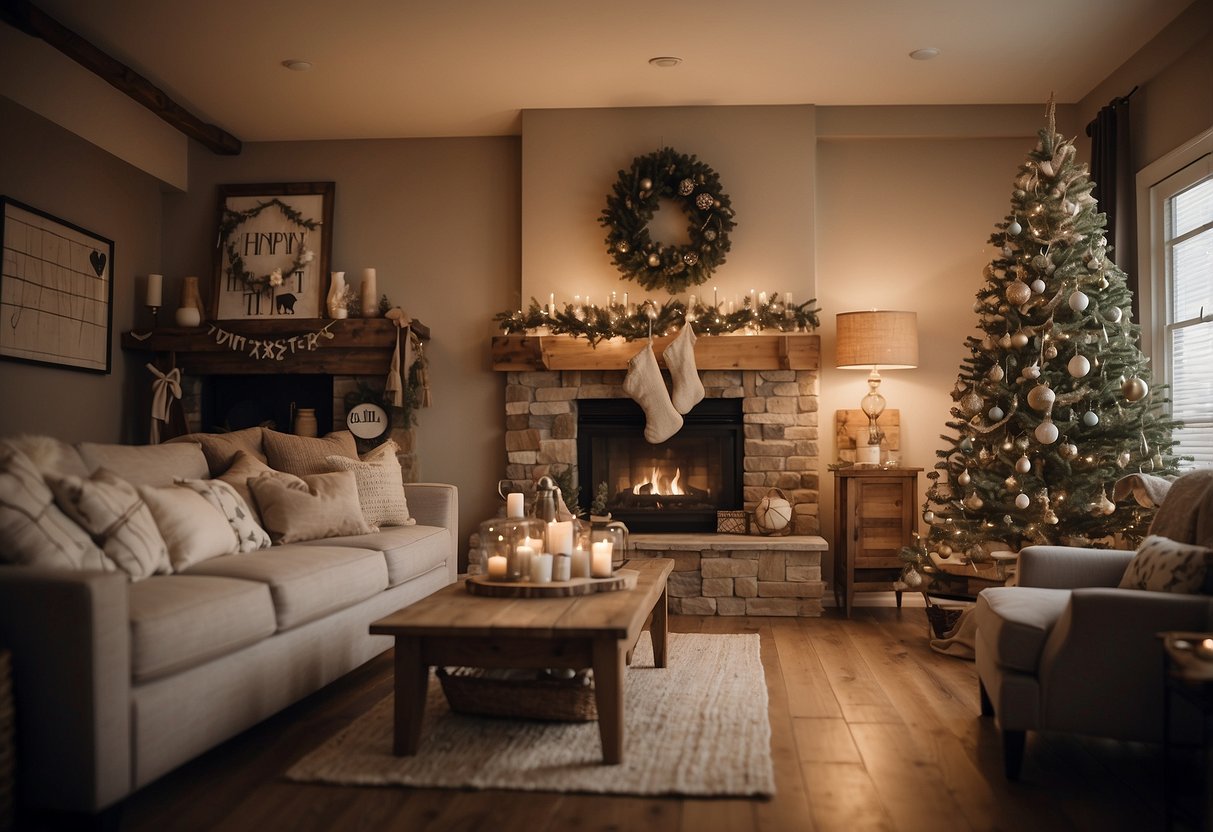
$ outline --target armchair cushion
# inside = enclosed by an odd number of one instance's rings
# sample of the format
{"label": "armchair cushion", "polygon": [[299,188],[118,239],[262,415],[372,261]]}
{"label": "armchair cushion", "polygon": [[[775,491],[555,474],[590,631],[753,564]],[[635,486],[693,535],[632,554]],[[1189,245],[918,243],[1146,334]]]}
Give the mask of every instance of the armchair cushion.
{"label": "armchair cushion", "polygon": [[1018,587],[994,587],[982,591],[978,597],[976,609],[977,627],[984,641],[995,648],[998,665],[1033,674],[1037,672],[1041,654],[1049,634],[1070,600],[1071,592],[1065,589]]}
{"label": "armchair cushion", "polygon": [[1213,551],[1204,547],[1179,543],[1164,537],[1152,535],[1144,540],[1129,564],[1119,584],[1119,588],[1190,594],[1202,592],[1208,588],[1207,579],[1210,564],[1213,560]]}

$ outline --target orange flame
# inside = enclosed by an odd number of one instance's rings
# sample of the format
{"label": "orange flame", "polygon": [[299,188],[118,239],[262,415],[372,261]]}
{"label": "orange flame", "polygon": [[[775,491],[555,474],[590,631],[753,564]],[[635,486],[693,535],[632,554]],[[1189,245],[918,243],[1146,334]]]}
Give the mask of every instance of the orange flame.
{"label": "orange flame", "polygon": [[634,485],[631,493],[638,495],[645,494],[659,496],[683,495],[686,493],[680,485],[681,472],[679,467],[672,478],[663,477],[657,468],[653,468],[648,478]]}

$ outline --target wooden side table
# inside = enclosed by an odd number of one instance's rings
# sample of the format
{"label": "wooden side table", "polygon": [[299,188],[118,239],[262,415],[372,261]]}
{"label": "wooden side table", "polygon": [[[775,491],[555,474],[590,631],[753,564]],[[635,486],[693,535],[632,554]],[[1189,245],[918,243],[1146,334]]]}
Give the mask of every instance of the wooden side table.
{"label": "wooden side table", "polygon": [[[912,542],[912,534],[917,528],[917,480],[921,468],[855,467],[835,470],[835,528],[834,593],[836,606],[845,607],[846,617],[851,617],[854,593],[869,591],[891,591],[904,566],[899,556],[900,549]],[[901,606],[901,591],[897,590],[897,605]]]}

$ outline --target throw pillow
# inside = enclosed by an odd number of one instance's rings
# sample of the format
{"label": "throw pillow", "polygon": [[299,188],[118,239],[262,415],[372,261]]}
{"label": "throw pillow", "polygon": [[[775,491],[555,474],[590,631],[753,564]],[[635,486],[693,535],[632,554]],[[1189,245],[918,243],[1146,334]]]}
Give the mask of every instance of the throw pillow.
{"label": "throw pillow", "polygon": [[262,476],[250,480],[249,485],[260,511],[264,526],[275,543],[283,543],[340,536],[365,534],[373,531],[363,519],[359,503],[355,476],[351,470],[305,476],[297,483],[288,483],[272,476]]}
{"label": "throw pillow", "polygon": [[169,556],[174,572],[180,572],[197,563],[237,551],[239,543],[224,514],[195,490],[177,485],[159,487],[142,486],[137,490],[147,504],[168,548]]}
{"label": "throw pillow", "polygon": [[212,477],[228,469],[234,461],[238,452],[244,451],[262,462],[266,461],[262,440],[263,428],[253,427],[219,434],[193,433],[167,440],[166,444],[185,442],[199,444]]}
{"label": "throw pillow", "polygon": [[216,480],[182,480],[179,485],[193,490],[203,497],[207,502],[224,515],[239,543],[238,550],[243,553],[268,547],[272,544],[269,535],[258,523],[250,507],[233,486],[224,481]]}
{"label": "throw pillow", "polygon": [[1151,535],[1145,539],[1130,562],[1119,584],[1120,588],[1192,594],[1201,592],[1210,566],[1213,562],[1213,550],[1204,547],[1179,543],[1164,537]]}
{"label": "throw pillow", "polygon": [[248,486],[248,481],[253,478],[265,475],[273,476],[285,482],[300,482],[298,477],[284,472],[276,471],[264,462],[244,451],[238,451],[230,468],[216,478],[229,484],[253,511],[256,519],[260,522],[259,510]]}
{"label": "throw pillow", "polygon": [[49,477],[47,482],[59,507],[84,530],[114,563],[135,581],[157,574],[168,574],[172,572],[167,546],[147,505],[133,486],[105,469],[98,469],[88,479],[75,476]]}
{"label": "throw pillow", "polygon": [[45,478],[48,474],[61,475],[74,475],[87,477],[90,471],[75,447],[57,438],[39,435],[19,435],[0,440],[0,445],[13,448],[21,452]]}
{"label": "throw pillow", "polygon": [[25,454],[13,447],[0,449],[0,563],[43,567],[113,571],[117,567],[78,525],[68,517],[56,506],[53,493],[44,481],[41,472]]}
{"label": "throw pillow", "polygon": [[359,461],[336,455],[330,455],[326,459],[332,470],[353,470],[356,480],[359,501],[365,521],[372,527],[411,525],[416,523],[409,515],[403,483],[401,466],[397,457],[398,446],[396,442],[389,440],[365,454]]}
{"label": "throw pillow", "polygon": [[338,455],[353,459],[358,458],[355,440],[350,431],[338,431],[321,438],[295,436],[266,429],[263,438],[267,461],[271,468],[299,476],[325,473],[331,470],[326,461],[328,455]]}
{"label": "throw pillow", "polygon": [[199,446],[195,443],[187,443],[137,446],[81,442],[76,446],[89,471],[93,472],[100,468],[122,472],[122,480],[135,485],[169,485],[178,477],[205,477],[209,475],[206,460]]}

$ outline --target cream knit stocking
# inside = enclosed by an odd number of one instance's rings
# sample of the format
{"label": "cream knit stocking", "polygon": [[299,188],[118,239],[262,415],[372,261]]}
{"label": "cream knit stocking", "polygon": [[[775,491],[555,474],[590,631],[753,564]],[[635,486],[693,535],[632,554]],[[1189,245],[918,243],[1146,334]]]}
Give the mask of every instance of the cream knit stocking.
{"label": "cream knit stocking", "polygon": [[647,343],[629,362],[628,371],[623,384],[623,390],[640,405],[646,415],[645,439],[654,445],[663,442],[682,429],[683,418],[674,407],[668,394],[654,354],[651,341]]}
{"label": "cream knit stocking", "polygon": [[694,347],[697,339],[689,320],[683,326],[679,334],[664,351],[663,358],[670,371],[673,384],[671,400],[674,407],[680,414],[686,414],[700,401],[704,398],[705,392],[695,364]]}

